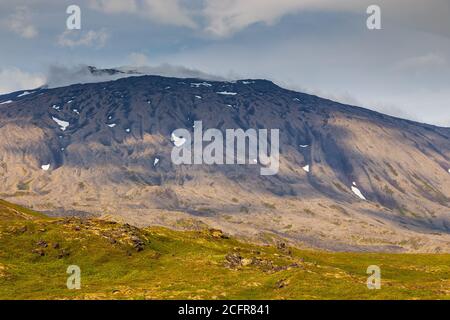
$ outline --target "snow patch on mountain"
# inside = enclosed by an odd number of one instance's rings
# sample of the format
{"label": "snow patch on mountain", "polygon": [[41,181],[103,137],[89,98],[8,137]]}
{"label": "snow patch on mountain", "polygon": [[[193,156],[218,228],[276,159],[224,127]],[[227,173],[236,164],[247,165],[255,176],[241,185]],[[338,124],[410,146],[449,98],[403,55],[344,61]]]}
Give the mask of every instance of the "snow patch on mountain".
{"label": "snow patch on mountain", "polygon": [[191,83],[191,87],[199,88],[201,86],[209,87],[213,86],[209,83],[205,82],[200,82],[202,83]]}
{"label": "snow patch on mountain", "polygon": [[357,187],[356,183],[354,181],[353,184],[351,188],[353,193],[361,199],[363,200],[367,200],[360,190]]}
{"label": "snow patch on mountain", "polygon": [[22,97],[33,93],[35,92],[24,91],[23,93],[18,95],[17,97]]}
{"label": "snow patch on mountain", "polygon": [[171,141],[173,142],[176,147],[181,147],[186,141],[186,139],[181,137],[177,137],[176,135],[172,133],[171,137]]}
{"label": "snow patch on mountain", "polygon": [[69,122],[62,120],[59,119],[55,117],[52,117],[53,121],[54,121],[59,125],[61,130],[64,131],[65,131],[70,124]]}
{"label": "snow patch on mountain", "polygon": [[222,92],[217,92],[217,94],[224,95],[229,95],[233,96],[238,94],[235,92],[221,91]]}

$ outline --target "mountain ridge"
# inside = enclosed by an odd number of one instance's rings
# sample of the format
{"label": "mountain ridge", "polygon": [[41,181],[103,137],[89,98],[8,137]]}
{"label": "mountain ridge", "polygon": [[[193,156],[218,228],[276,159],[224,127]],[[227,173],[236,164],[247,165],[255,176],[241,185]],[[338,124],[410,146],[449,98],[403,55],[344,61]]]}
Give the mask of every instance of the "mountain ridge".
{"label": "mountain ridge", "polygon": [[217,80],[208,80],[208,78],[177,77],[165,76],[153,74],[143,74],[138,71],[130,67],[124,70],[120,68],[116,68],[100,69],[93,66],[87,66],[87,68],[93,76],[105,75],[124,74],[123,78],[107,80],[106,81],[102,80],[98,82],[75,83],[68,85],[64,85],[50,88],[46,85],[37,88],[17,90],[9,93],[0,94],[0,103],[9,101],[9,98],[16,98],[22,94],[28,95],[31,92],[50,90],[78,85],[86,85],[98,83],[106,83],[135,78],[151,77],[190,81],[203,82],[232,83],[245,82],[266,82],[283,90],[291,92],[295,94],[300,94],[330,102],[341,106],[344,108],[361,109],[364,111],[378,115],[381,117],[387,117],[407,122],[412,124],[416,124],[444,129],[450,129],[450,127],[423,122],[416,120],[408,119],[397,116],[391,115],[366,107],[336,101],[330,98],[326,98],[316,94],[308,93],[286,88],[269,79],[261,78],[244,78],[240,79],[223,81]]}

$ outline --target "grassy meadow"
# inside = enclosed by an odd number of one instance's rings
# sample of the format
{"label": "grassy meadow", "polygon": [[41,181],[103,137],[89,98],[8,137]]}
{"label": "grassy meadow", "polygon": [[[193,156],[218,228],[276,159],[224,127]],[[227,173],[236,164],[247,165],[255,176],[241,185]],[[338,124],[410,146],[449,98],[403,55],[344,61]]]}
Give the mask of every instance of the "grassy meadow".
{"label": "grassy meadow", "polygon": [[[0,299],[450,299],[450,254],[391,254],[335,253],[292,248],[280,243],[264,246],[241,242],[225,235],[219,230],[207,229],[195,231],[175,231],[159,227],[141,229],[125,224],[94,219],[65,218],[55,219],[0,200]],[[366,271],[369,264],[381,267],[381,290],[369,290],[366,285],[367,277]],[[66,272],[69,265],[78,265],[81,271],[81,289],[68,290],[66,283],[69,276]]]}

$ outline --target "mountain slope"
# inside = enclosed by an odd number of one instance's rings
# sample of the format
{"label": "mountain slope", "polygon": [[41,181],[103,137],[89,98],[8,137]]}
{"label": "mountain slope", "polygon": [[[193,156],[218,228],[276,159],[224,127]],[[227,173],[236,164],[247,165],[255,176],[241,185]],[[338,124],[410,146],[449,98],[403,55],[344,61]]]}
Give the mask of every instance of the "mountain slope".
{"label": "mountain slope", "polygon": [[[74,218],[52,219],[0,200],[0,299],[446,299],[450,298],[449,286],[450,256],[439,254],[382,254],[328,253],[317,251],[301,251],[278,242],[276,246],[259,246],[237,241],[216,230],[201,228],[197,231],[181,232],[156,227],[140,229],[127,225],[96,219],[82,219]],[[374,264],[379,265],[382,273],[382,290],[368,290],[366,268]],[[80,267],[81,289],[69,290],[66,286],[69,275],[65,272],[71,264]]]}
{"label": "mountain slope", "polygon": [[[0,196],[23,205],[32,206],[49,214],[104,215],[140,226],[154,224],[181,228],[179,221],[191,217],[241,237],[264,241],[266,234],[276,235],[298,244],[334,250],[450,252],[450,130],[391,117],[364,109],[340,104],[313,96],[286,90],[264,80],[246,80],[234,82],[206,82],[202,80],[144,76],[126,78],[115,81],[38,90],[30,94],[16,93],[0,97]],[[190,165],[175,166],[170,159],[172,131],[179,128],[191,129],[195,120],[202,120],[204,128],[233,129],[280,129],[280,170],[276,176],[260,176],[259,165],[226,165],[222,166]]]}

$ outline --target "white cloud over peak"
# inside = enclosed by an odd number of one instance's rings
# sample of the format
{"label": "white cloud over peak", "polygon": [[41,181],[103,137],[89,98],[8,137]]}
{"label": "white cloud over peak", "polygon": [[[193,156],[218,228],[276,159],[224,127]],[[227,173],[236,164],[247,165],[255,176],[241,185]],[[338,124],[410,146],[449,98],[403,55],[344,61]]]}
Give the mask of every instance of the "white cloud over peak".
{"label": "white cloud over peak", "polygon": [[23,6],[16,8],[15,12],[10,15],[10,16],[6,18],[3,23],[9,30],[14,32],[20,36],[24,38],[29,39],[36,37],[38,34],[37,28],[32,24],[31,16],[30,12],[27,7]]}
{"label": "white cloud over peak", "polygon": [[224,78],[205,73],[198,70],[176,65],[164,64],[153,66],[123,66],[114,69],[117,71],[123,72],[114,74],[102,73],[100,68],[98,74],[93,74],[86,65],[71,66],[53,65],[48,70],[46,78],[46,84],[51,88],[71,85],[78,83],[92,83],[115,80],[132,76],[157,75],[169,77],[190,78],[195,78],[207,80],[224,80]]}

